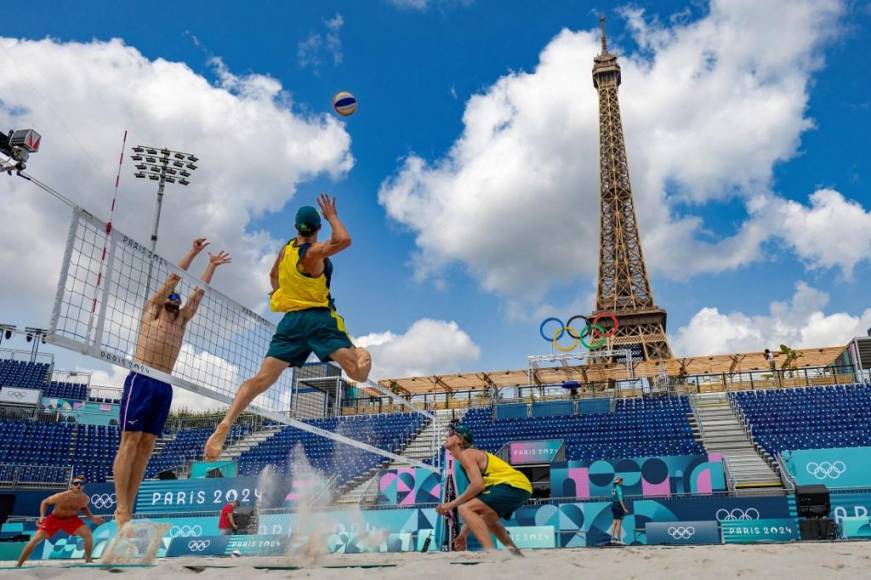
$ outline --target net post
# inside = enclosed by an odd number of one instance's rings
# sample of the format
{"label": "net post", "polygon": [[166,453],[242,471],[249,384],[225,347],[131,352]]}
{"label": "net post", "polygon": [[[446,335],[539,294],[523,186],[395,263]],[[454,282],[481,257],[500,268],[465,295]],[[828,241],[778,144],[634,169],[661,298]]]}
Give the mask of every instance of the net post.
{"label": "net post", "polygon": [[72,207],[72,217],[68,232],[67,241],[57,287],[56,294],[49,326],[49,335],[54,335],[57,331],[69,270],[70,263],[72,259],[72,253],[79,221],[79,212],[77,207]]}

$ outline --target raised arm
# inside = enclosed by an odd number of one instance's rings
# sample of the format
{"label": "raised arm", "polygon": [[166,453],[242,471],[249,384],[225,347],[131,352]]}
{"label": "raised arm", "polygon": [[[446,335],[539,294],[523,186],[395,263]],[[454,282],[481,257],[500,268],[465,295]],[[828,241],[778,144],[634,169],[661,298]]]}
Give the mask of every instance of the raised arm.
{"label": "raised arm", "polygon": [[325,194],[321,194],[317,201],[325,219],[329,222],[331,229],[331,238],[324,242],[318,242],[311,245],[302,261],[303,268],[308,272],[319,270],[317,266],[327,257],[337,254],[351,245],[351,237],[337,215],[336,200]]}
{"label": "raised arm", "polygon": [[[178,274],[171,273],[157,290],[156,292],[149,297],[146,307],[150,315],[154,318],[159,313],[159,309],[168,298],[174,291],[181,278]],[[187,270],[194,259],[209,243],[205,238],[197,238],[192,243],[191,249],[182,258],[179,263],[180,270]]]}
{"label": "raised arm", "polygon": [[[231,262],[231,256],[225,251],[221,251],[216,254],[209,254],[209,262],[200,279],[207,284],[210,284],[215,271],[220,266]],[[181,314],[186,322],[193,318],[201,302],[204,292],[203,288],[197,286],[181,310]]]}

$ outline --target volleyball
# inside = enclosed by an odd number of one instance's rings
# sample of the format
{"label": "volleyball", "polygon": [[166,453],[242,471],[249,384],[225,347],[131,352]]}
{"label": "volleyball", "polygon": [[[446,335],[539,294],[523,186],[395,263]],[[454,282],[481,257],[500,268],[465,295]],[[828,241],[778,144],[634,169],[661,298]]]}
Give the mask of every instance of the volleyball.
{"label": "volleyball", "polygon": [[342,91],[336,94],[333,98],[333,106],[335,111],[342,116],[349,116],[354,114],[357,110],[357,100],[350,92]]}
{"label": "volleyball", "polygon": [[241,557],[242,553],[238,550],[233,550],[231,553],[231,557],[233,558],[237,558]]}

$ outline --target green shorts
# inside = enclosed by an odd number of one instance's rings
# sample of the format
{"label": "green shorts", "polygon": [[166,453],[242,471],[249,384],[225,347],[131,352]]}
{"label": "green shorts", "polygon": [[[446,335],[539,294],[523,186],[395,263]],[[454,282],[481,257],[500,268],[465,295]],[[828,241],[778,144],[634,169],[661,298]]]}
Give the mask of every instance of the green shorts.
{"label": "green shorts", "polygon": [[353,348],[354,346],[349,337],[342,317],[329,308],[313,308],[304,310],[287,312],[279,324],[271,342],[266,356],[276,358],[286,362],[295,367],[301,367],[313,351],[322,362],[330,360],[330,354],[342,348]]}
{"label": "green shorts", "polygon": [[501,518],[507,520],[512,517],[514,511],[529,499],[531,495],[528,491],[505,484],[499,484],[484,490],[484,491],[476,497],[497,513]]}

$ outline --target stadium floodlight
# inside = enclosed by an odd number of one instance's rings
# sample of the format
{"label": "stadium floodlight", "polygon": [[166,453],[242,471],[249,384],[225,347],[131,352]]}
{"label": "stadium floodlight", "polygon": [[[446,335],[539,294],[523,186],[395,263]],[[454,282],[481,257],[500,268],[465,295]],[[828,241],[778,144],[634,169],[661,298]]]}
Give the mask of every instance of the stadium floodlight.
{"label": "stadium floodlight", "polygon": [[[158,183],[156,210],[151,241],[151,253],[157,253],[157,245],[159,225],[161,214],[164,191],[166,182],[172,184],[177,182],[185,186],[190,185],[188,180],[175,177],[178,171],[170,167],[184,168],[184,159],[197,159],[192,154],[168,149],[167,147],[138,146],[133,148],[134,153],[145,149],[150,156],[145,158],[146,163],[142,167],[136,166],[137,172],[133,174],[138,178],[147,178]],[[152,268],[150,263],[146,288],[146,296],[149,292]],[[195,170],[196,166],[191,163],[187,165],[190,170]],[[190,177],[190,173],[185,171],[184,178]]]}
{"label": "stadium floodlight", "polygon": [[14,325],[4,323],[0,323],[0,343],[4,338],[7,340],[11,339],[12,337],[17,331],[17,327]]}
{"label": "stadium floodlight", "polygon": [[27,342],[33,342],[30,362],[36,362],[39,349],[39,345],[45,343],[45,338],[48,333],[46,329],[31,327],[26,327],[24,330]]}
{"label": "stadium floodlight", "polygon": [[135,153],[143,153],[145,149],[141,146],[137,146],[132,149]]}
{"label": "stadium floodlight", "polygon": [[136,164],[135,166],[137,170],[143,170],[147,169],[148,166],[145,164]]}
{"label": "stadium floodlight", "polygon": [[192,174],[188,171],[186,170],[182,170],[178,173],[183,177],[188,177]]}
{"label": "stadium floodlight", "polygon": [[13,130],[6,134],[0,133],[0,153],[9,158],[8,160],[4,160],[0,159],[0,170],[5,171],[11,175],[13,170],[20,172],[26,168],[26,163],[30,154],[38,152],[41,142],[41,135],[32,129],[22,129],[20,130]]}
{"label": "stadium floodlight", "polygon": [[189,155],[188,158],[189,161],[195,163],[198,161],[199,161],[199,159],[193,155]]}
{"label": "stadium floodlight", "polygon": [[196,170],[197,168],[197,166],[193,163],[188,163],[187,166],[188,169],[192,170]]}

